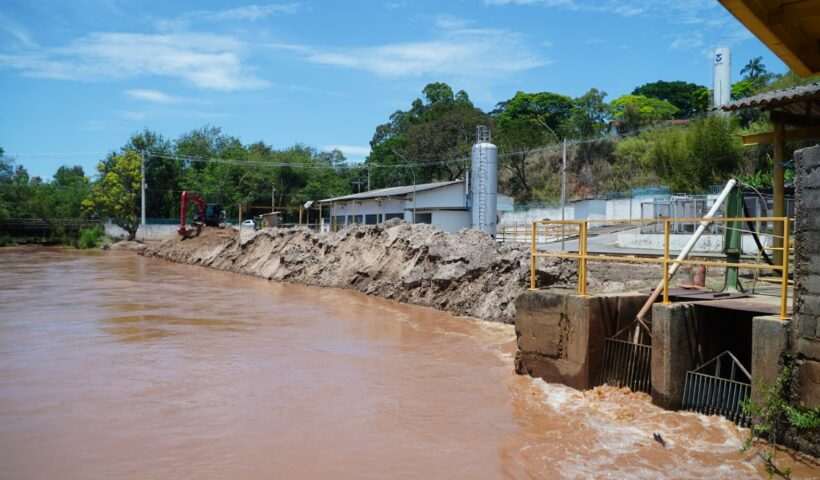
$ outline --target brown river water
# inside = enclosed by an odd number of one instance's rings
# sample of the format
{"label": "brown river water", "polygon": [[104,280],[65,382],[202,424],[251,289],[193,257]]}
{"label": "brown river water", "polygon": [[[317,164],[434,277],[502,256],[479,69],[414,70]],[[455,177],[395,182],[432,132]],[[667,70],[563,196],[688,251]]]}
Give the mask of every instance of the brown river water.
{"label": "brown river water", "polygon": [[[766,475],[757,450],[740,452],[745,433],[723,418],[663,411],[651,405],[647,397],[609,388],[583,392],[513,374],[514,331],[511,326],[492,324],[370,297],[356,292],[271,283],[264,280],[143,258],[127,252],[80,252],[75,250],[13,248],[0,250],[0,479],[396,478],[440,479],[554,478],[755,478]],[[815,461],[780,450],[774,460],[804,478],[818,475]],[[652,439],[655,431],[663,436],[665,447]]]}

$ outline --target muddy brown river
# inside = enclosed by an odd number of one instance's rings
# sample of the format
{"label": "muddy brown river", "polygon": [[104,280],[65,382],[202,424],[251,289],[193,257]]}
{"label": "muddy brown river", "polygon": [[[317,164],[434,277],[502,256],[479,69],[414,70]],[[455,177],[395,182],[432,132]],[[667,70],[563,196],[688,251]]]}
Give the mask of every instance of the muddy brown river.
{"label": "muddy brown river", "polygon": [[[440,479],[557,478],[754,478],[767,475],[756,450],[740,452],[745,432],[722,418],[664,411],[652,406],[647,397],[609,388],[583,392],[513,374],[514,332],[512,327],[451,316],[434,310],[398,304],[354,292],[278,284],[259,279],[147,259],[125,252],[85,252],[58,249],[0,248],[0,477],[11,479],[118,479],[397,478]],[[791,467],[798,478],[818,475],[815,462],[782,450],[775,453],[777,464]],[[662,434],[666,446],[652,440],[655,432]]]}

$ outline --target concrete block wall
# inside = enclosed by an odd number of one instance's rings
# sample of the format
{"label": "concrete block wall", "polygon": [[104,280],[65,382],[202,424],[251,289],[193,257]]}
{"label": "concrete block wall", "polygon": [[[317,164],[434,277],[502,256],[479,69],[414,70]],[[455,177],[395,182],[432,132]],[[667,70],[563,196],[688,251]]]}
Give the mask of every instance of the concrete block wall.
{"label": "concrete block wall", "polygon": [[600,378],[605,340],[632,321],[648,295],[640,294],[617,294],[580,297],[576,295],[545,291],[527,291],[516,299],[516,317],[515,324],[518,347],[516,355],[516,373],[542,378],[548,382],[559,383],[578,389],[588,389],[597,385]]}
{"label": "concrete block wall", "polygon": [[810,409],[820,404],[820,145],[795,151],[796,184],[795,199],[796,206],[795,225],[795,262],[793,266],[795,285],[795,311],[792,332],[792,346],[795,353],[798,367],[799,389],[799,399]]}

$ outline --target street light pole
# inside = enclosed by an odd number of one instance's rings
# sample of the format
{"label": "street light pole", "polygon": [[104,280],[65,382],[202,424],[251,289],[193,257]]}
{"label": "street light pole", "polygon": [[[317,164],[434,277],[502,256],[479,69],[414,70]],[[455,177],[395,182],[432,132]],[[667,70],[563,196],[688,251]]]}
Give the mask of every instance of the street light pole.
{"label": "street light pole", "polygon": [[[561,191],[560,207],[561,209],[561,219],[563,223],[565,220],[566,192],[567,162],[566,154],[567,142],[565,137],[563,143],[562,166]],[[562,251],[565,251],[565,244],[564,225],[562,222],[562,238],[561,243],[562,247]]]}
{"label": "street light pole", "polygon": [[[565,137],[562,141],[550,126],[543,121],[543,120],[536,118],[537,122],[544,127],[554,136],[556,140],[563,143],[561,179],[561,196],[560,200],[561,216],[561,221],[564,222],[565,220],[566,193],[567,179],[567,174],[566,170],[567,166],[566,150],[567,146],[567,140]],[[565,226],[562,222],[561,229],[561,248],[563,252],[565,249]]]}
{"label": "street light pole", "polygon": [[145,167],[145,153],[143,150],[141,153],[141,225],[144,226],[146,225],[146,190]]}
{"label": "street light pole", "polygon": [[393,153],[402,159],[410,170],[413,178],[413,198],[412,219],[412,223],[416,224],[416,179],[414,170],[405,157],[393,149],[391,149]]}

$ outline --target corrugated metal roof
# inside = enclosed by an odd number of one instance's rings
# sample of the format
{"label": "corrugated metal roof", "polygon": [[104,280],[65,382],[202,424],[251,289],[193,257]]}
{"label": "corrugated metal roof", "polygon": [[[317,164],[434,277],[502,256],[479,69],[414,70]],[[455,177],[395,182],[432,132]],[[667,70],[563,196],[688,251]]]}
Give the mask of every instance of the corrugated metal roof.
{"label": "corrugated metal roof", "polygon": [[456,181],[436,182],[432,183],[393,187],[375,190],[337,197],[320,200],[318,201],[322,203],[342,201],[347,201],[378,198],[404,196],[415,192],[430,190],[464,182],[464,180],[454,180]]}
{"label": "corrugated metal roof", "polygon": [[778,109],[799,115],[816,117],[820,116],[820,105],[814,101],[807,112],[805,101],[820,98],[820,83],[812,83],[806,85],[767,92],[737,100],[721,106],[718,108],[724,111],[733,111],[754,108],[761,108],[769,110],[779,107]]}

